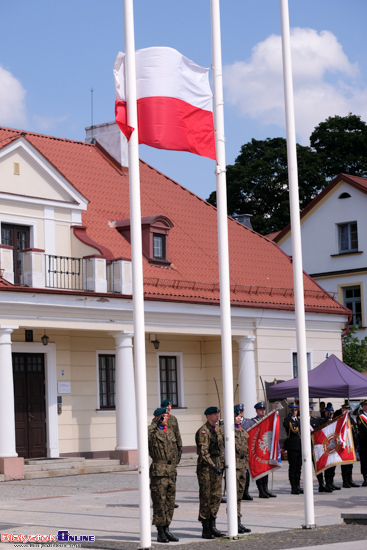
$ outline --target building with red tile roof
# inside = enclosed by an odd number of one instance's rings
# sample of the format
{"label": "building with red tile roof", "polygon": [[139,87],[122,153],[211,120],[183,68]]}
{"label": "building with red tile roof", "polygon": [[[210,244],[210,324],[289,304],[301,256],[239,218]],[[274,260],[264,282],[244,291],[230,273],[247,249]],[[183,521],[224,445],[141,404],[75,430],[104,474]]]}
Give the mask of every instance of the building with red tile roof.
{"label": "building with red tile roof", "polygon": [[[132,407],[133,385],[126,378],[127,394],[115,387],[115,373],[125,365],[132,371],[132,307],[129,193],[128,169],[117,161],[114,152],[94,138],[93,143],[79,142],[7,128],[0,128],[1,269],[0,294],[3,303],[1,321],[6,341],[15,379],[19,361],[33,361],[36,354],[41,374],[47,380],[44,404],[45,431],[41,449],[32,449],[32,434],[27,434],[27,441],[16,441],[18,456],[53,456],[92,453],[96,456],[116,449],[125,454],[136,448],[136,440],[121,428],[115,409],[117,399]],[[221,381],[219,287],[216,208],[144,162],[140,160],[143,261],[149,412],[153,411],[164,397],[172,398],[182,430],[185,447],[194,445],[193,435],[202,420],[202,410],[217,400],[214,379]],[[286,379],[292,376],[296,353],[292,261],[273,241],[228,217],[234,375],[239,388],[238,399],[245,401],[249,412],[258,400],[264,398],[261,380]],[[325,352],[341,355],[340,333],[348,321],[349,312],[305,273],[304,290],[310,366],[315,366],[324,359]],[[52,405],[62,396],[62,412],[58,416]],[[46,347],[39,341],[45,332],[50,340]],[[158,340],[159,350],[152,344]]]}

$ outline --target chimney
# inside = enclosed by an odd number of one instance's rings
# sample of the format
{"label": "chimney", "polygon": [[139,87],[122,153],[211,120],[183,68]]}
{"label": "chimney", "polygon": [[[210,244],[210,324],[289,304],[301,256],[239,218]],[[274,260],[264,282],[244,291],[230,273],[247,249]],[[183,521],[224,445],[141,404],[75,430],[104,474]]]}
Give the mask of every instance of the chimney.
{"label": "chimney", "polygon": [[243,225],[249,228],[250,229],[254,229],[252,228],[251,219],[249,219],[253,216],[250,214],[238,214],[233,216],[234,219]]}
{"label": "chimney", "polygon": [[117,125],[115,121],[91,126],[85,128],[86,132],[86,137],[85,141],[88,143],[94,143],[97,141],[121,166],[128,167],[128,151],[127,140],[126,138]]}

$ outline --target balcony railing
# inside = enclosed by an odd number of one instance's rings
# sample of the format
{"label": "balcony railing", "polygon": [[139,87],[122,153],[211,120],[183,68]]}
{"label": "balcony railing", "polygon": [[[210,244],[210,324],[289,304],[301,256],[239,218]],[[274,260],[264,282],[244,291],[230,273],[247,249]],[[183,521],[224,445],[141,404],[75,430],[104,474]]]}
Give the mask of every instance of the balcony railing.
{"label": "balcony railing", "polygon": [[45,255],[45,276],[46,274],[45,285],[48,288],[54,288],[68,290],[86,290],[84,282],[84,262],[83,258],[76,258],[59,256]]}

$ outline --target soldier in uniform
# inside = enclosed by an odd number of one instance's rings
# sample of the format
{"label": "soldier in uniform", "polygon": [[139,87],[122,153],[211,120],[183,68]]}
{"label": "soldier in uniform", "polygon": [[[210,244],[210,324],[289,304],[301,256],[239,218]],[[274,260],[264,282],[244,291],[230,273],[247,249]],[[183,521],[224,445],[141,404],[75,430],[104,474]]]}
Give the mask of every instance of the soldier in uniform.
{"label": "soldier in uniform", "polygon": [[290,412],[284,420],[283,425],[287,435],[287,438],[284,444],[284,447],[287,451],[289,466],[289,479],[291,486],[291,494],[303,494],[303,490],[300,486],[300,482],[302,462],[301,449],[300,426],[300,421],[297,415],[298,411],[298,406],[294,403],[289,406]]}
{"label": "soldier in uniform", "polygon": [[180,540],[172,534],[169,529],[172,519],[174,510],[176,486],[177,450],[177,445],[173,431],[167,429],[168,414],[165,407],[154,410],[154,418],[151,424],[148,428],[148,438],[149,454],[152,459],[150,470],[150,482],[151,496],[153,504],[153,519],[152,524],[156,526],[158,531],[157,542],[167,543],[171,541],[176,542]]}
{"label": "soldier in uniform", "polygon": [[248,434],[246,430],[241,427],[241,422],[242,416],[239,409],[235,407],[234,409],[235,441],[236,463],[237,496],[238,533],[248,533],[252,531],[241,524],[241,518],[242,517],[241,510],[241,502],[246,481],[246,473],[248,466],[248,457],[249,453],[248,446]]}
{"label": "soldier in uniform", "polygon": [[363,481],[362,486],[365,487],[367,486],[367,399],[361,402],[360,406],[362,409],[357,418],[358,433],[359,439],[359,447],[360,461],[361,473],[363,477]]}
{"label": "soldier in uniform", "polygon": [[[264,418],[266,414],[266,404],[263,402],[258,402],[254,407],[256,411],[256,416],[250,419],[245,419],[244,424],[243,424],[246,430]],[[259,491],[259,498],[274,498],[278,496],[268,490],[268,475],[267,475],[255,481]]]}
{"label": "soldier in uniform", "polygon": [[[336,466],[332,466],[324,471],[325,483],[327,488],[333,491],[342,489],[334,484],[334,479],[336,468]],[[329,401],[325,410],[325,417],[321,421],[320,426],[328,422],[333,419],[334,414],[334,410],[332,405]]]}
{"label": "soldier in uniform", "polygon": [[[341,464],[341,470],[343,482],[343,488],[353,488],[360,486],[354,482],[352,476],[353,468],[353,464]],[[354,419],[349,415],[351,430],[355,448],[357,449],[358,445],[357,430],[357,425]],[[347,410],[351,410],[350,403],[346,400],[344,404],[335,412],[334,416],[336,417],[341,415]]]}
{"label": "soldier in uniform", "polygon": [[[246,473],[246,480],[244,489],[242,497],[242,500],[247,500],[252,501],[253,497],[249,494],[250,476],[249,470],[247,466]],[[242,429],[245,429],[245,424],[250,421],[249,420],[244,418],[244,404],[240,403],[242,404],[238,404],[234,407],[240,411],[241,420],[240,424]]]}
{"label": "soldier in uniform", "polygon": [[176,439],[177,450],[178,454],[178,463],[180,462],[182,454],[182,441],[179,428],[178,422],[175,416],[171,414],[172,405],[172,401],[168,398],[161,402],[161,407],[167,408],[168,420],[167,427],[173,431]]}
{"label": "soldier in uniform", "polygon": [[207,419],[206,423],[200,427],[195,436],[198,457],[197,462],[197,475],[199,486],[199,497],[200,503],[198,520],[203,523],[202,538],[207,539],[212,539],[216,537],[222,537],[223,535],[216,527],[216,519],[218,510],[221,502],[222,484],[222,475],[224,467],[224,433],[223,426],[217,426],[220,410],[216,407],[208,407],[204,413]]}

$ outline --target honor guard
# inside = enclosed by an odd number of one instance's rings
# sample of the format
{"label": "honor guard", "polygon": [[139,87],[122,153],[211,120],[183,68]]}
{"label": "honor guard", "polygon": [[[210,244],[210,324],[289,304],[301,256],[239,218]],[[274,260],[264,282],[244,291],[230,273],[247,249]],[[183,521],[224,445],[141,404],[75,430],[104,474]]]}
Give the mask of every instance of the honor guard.
{"label": "honor guard", "polygon": [[289,406],[290,411],[282,423],[287,435],[284,445],[284,448],[287,452],[289,467],[289,479],[291,487],[291,494],[303,494],[303,490],[300,486],[300,482],[302,463],[300,429],[300,421],[297,415],[298,411],[298,406],[294,403]]}
{"label": "honor guard", "polygon": [[[312,432],[322,424],[324,420],[324,418],[316,418],[312,416],[313,408],[311,404],[309,408],[310,410],[310,426],[311,434],[312,436]],[[327,488],[327,487],[324,481],[324,475],[322,471],[321,473],[320,473],[316,475],[319,485],[318,491],[320,492],[324,492],[331,493],[333,489]]]}
{"label": "honor guard", "polygon": [[[326,488],[332,491],[338,490],[342,489],[334,484],[334,478],[335,474],[336,466],[331,466],[324,471],[325,482]],[[334,410],[332,404],[333,403],[328,402],[324,412],[325,412],[324,418],[320,419],[320,426],[328,422],[333,419],[334,414]]]}
{"label": "honor guard", "polygon": [[[246,473],[246,480],[244,489],[242,497],[242,500],[248,500],[252,501],[253,497],[249,494],[250,476],[249,470],[247,466]],[[241,403],[236,405],[234,407],[240,411],[241,420],[240,424],[242,429],[246,429],[245,424],[250,421],[249,420],[244,418],[244,404]]]}
{"label": "honor guard", "polygon": [[236,464],[237,499],[238,532],[239,533],[247,533],[252,532],[241,523],[241,501],[244,491],[246,480],[246,473],[248,466],[248,458],[249,454],[248,445],[248,434],[246,430],[241,427],[241,421],[242,417],[239,409],[235,407],[234,412],[235,440]]}
{"label": "honor guard", "polygon": [[172,401],[168,398],[162,401],[161,406],[167,408],[168,420],[167,427],[173,431],[175,436],[177,448],[178,456],[178,463],[180,462],[182,454],[182,441],[179,428],[178,422],[175,416],[171,414],[172,405]]}
{"label": "honor guard", "polygon": [[224,467],[224,433],[223,426],[217,426],[220,410],[216,407],[209,407],[204,411],[207,421],[196,433],[195,438],[198,456],[197,463],[197,475],[199,486],[199,514],[198,519],[202,524],[202,538],[207,539],[211,539],[224,536],[216,527],[216,521],[217,515],[221,501],[222,485],[222,475]]}
{"label": "honor guard", "polygon": [[[353,473],[353,464],[341,464],[341,470],[343,482],[343,488],[355,488],[360,486],[354,482],[352,477]],[[352,435],[355,448],[359,447],[358,446],[357,425],[355,421],[350,414],[349,417]],[[346,400],[344,404],[335,412],[334,416],[336,417],[342,415],[346,410],[350,411],[351,409],[349,402]]]}
{"label": "honor guard", "polygon": [[157,408],[154,412],[154,418],[151,424],[148,428],[148,438],[149,454],[152,459],[150,470],[150,480],[151,496],[153,504],[153,519],[152,524],[156,526],[158,531],[157,542],[167,543],[171,541],[176,542],[180,540],[171,533],[169,529],[172,519],[174,510],[176,486],[177,450],[177,445],[173,431],[167,429],[168,414],[166,408]]}

